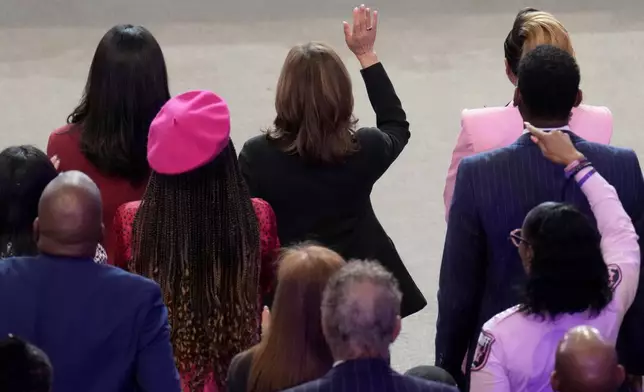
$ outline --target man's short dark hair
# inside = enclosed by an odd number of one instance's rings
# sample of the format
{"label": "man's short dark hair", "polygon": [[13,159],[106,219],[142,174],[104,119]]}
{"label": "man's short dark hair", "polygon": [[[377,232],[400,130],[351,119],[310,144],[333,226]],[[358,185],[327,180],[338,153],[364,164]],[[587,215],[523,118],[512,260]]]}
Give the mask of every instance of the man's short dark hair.
{"label": "man's short dark hair", "polygon": [[576,102],[579,90],[580,78],[580,70],[574,57],[565,51],[550,45],[541,45],[525,55],[519,64],[518,75],[518,88],[524,105],[532,117],[550,120],[568,120],[570,113]]}
{"label": "man's short dark hair", "polygon": [[38,348],[20,339],[10,335],[6,340],[0,341],[0,391],[7,392],[49,392],[51,389],[52,377],[52,366],[46,354]]}

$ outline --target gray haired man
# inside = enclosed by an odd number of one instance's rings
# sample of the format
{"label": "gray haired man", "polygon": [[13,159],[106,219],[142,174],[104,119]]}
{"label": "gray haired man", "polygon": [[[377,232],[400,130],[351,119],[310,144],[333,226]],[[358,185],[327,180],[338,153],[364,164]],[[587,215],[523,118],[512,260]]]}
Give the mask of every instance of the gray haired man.
{"label": "gray haired man", "polygon": [[357,391],[389,391],[398,392],[415,391],[440,392],[444,391],[457,392],[456,388],[448,385],[400,374],[391,369],[389,362],[389,347],[399,335],[401,328],[400,308],[402,296],[395,278],[377,262],[361,261],[354,261],[347,264],[330,279],[324,292],[322,306],[322,325],[325,336],[335,361],[334,367],[322,378],[288,390],[292,392]]}

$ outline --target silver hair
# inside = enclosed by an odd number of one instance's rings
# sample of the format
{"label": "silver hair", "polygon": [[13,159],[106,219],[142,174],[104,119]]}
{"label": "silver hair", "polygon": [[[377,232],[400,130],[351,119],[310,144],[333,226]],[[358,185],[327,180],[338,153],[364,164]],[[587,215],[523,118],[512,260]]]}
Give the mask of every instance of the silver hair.
{"label": "silver hair", "polygon": [[402,296],[395,277],[377,262],[371,261],[352,261],[347,264],[330,279],[324,291],[322,305],[322,323],[327,342],[336,360],[341,360],[370,355],[388,356],[390,344],[393,342],[399,316]]}

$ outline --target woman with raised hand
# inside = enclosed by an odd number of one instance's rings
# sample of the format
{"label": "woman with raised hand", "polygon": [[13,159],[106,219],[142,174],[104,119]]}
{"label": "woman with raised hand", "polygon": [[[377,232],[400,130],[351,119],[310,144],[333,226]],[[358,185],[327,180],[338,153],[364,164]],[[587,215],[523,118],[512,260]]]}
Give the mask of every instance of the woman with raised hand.
{"label": "woman with raised hand", "polygon": [[[110,232],[115,211],[123,203],[141,199],[149,177],[149,166],[146,159],[146,148],[149,125],[165,102],[170,98],[165,60],[159,44],[150,32],[142,26],[118,25],[110,29],[100,41],[93,58],[83,96],[79,104],[67,119],[68,124],[50,134],[47,153],[50,157],[59,156],[61,171],[78,170],[88,175],[100,188],[103,204],[103,220],[106,227],[106,234]],[[103,243],[110,251],[109,235]]]}
{"label": "woman with raised hand", "polygon": [[551,389],[549,384],[558,343],[568,330],[579,325],[593,326],[609,341],[615,344],[624,315],[633,302],[638,286],[640,266],[640,251],[637,234],[614,189],[573,145],[568,134],[561,131],[544,132],[526,124],[533,140],[541,149],[545,157],[565,168],[561,174],[575,181],[587,198],[597,223],[597,230],[591,220],[571,205],[553,202],[544,203],[531,210],[524,220],[523,227],[510,233],[510,238],[517,247],[527,274],[522,301],[516,306],[496,315],[483,326],[472,366],[470,391],[475,392],[546,391]]}
{"label": "woman with raised hand", "polygon": [[279,261],[278,281],[275,298],[271,312],[264,310],[262,339],[259,344],[236,356],[231,363],[228,379],[228,392],[277,392],[321,377],[332,367],[333,359],[322,332],[321,321],[321,312],[322,294],[329,278],[345,264],[341,256],[335,252],[323,247],[307,244],[292,247],[284,251]]}
{"label": "woman with raised hand", "polygon": [[266,200],[273,208],[280,223],[278,229],[281,242],[287,246],[305,241],[314,241],[335,250],[346,259],[376,259],[395,275],[403,293],[402,316],[420,311],[427,302],[407,270],[394,245],[375,215],[370,197],[373,186],[400,154],[410,138],[409,125],[400,101],[388,76],[374,49],[378,23],[378,13],[362,5],[353,10],[353,24],[344,23],[345,42],[362,66],[361,72],[377,121],[377,127],[356,129],[356,120],[353,115],[354,103],[351,80],[343,62],[333,49],[325,44],[313,42],[295,46],[288,53],[278,81],[275,101],[276,115],[272,126],[266,134],[254,137],[245,143],[240,155],[240,165],[252,195]]}
{"label": "woman with raised hand", "polygon": [[[511,102],[505,106],[462,110],[461,129],[453,152],[444,190],[444,200],[447,219],[448,216],[458,168],[462,159],[478,153],[510,145],[524,132],[523,120],[515,104]],[[524,55],[540,45],[551,45],[566,51],[574,56],[574,51],[569,34],[561,22],[550,13],[529,8],[520,11],[516,17],[511,30],[504,41],[505,74],[514,87],[517,83],[519,62]],[[570,130],[580,137],[593,142],[608,144],[611,140],[613,129],[612,114],[608,108],[581,104],[572,109],[572,117],[570,121]]]}
{"label": "woman with raised hand", "polygon": [[257,343],[262,295],[268,295],[273,281],[274,263],[279,245],[275,220],[272,210],[265,201],[251,198],[238,166],[237,155],[230,137],[230,113],[226,102],[214,93],[206,91],[191,91],[176,96],[166,103],[150,126],[147,156],[152,171],[148,186],[141,201],[126,203],[118,209],[114,220],[115,252],[109,256],[116,264],[159,282],[168,309],[174,355],[182,376],[184,391],[197,392],[223,391],[228,368],[233,356]]}

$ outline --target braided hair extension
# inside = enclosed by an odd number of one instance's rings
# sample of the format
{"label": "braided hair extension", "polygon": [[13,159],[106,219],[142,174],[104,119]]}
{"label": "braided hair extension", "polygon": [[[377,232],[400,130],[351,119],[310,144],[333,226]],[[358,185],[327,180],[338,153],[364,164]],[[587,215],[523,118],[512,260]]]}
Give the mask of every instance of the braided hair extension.
{"label": "braided hair extension", "polygon": [[212,372],[219,391],[224,391],[228,367],[234,355],[249,348],[258,341],[260,248],[258,222],[246,185],[242,177],[234,147],[231,140],[228,145],[216,159],[204,166],[180,175],[164,175],[153,172],[133,224],[131,271],[153,279],[160,284],[169,312],[172,343],[176,362],[181,373],[189,375],[189,391],[202,391]]}

